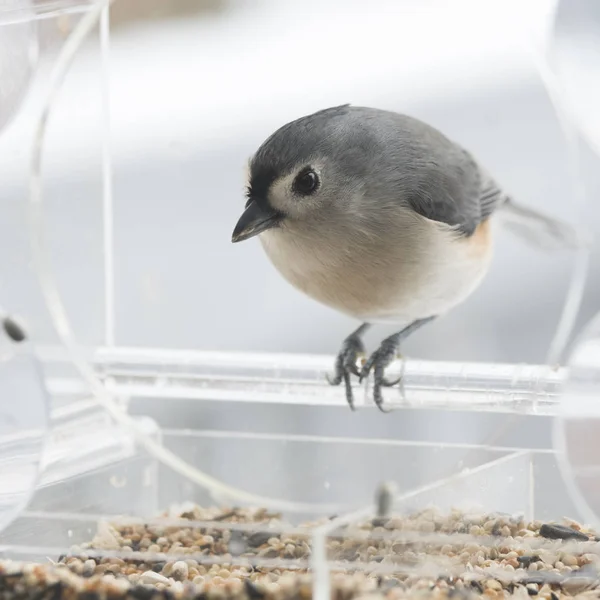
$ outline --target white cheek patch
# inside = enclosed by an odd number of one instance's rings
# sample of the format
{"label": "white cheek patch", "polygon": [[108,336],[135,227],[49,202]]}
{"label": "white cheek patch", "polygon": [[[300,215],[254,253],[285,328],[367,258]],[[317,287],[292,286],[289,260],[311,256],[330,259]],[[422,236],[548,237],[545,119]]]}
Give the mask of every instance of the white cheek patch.
{"label": "white cheek patch", "polygon": [[288,213],[297,203],[292,191],[292,186],[295,175],[295,173],[290,173],[290,174],[278,179],[271,185],[268,196],[268,201],[272,207]]}

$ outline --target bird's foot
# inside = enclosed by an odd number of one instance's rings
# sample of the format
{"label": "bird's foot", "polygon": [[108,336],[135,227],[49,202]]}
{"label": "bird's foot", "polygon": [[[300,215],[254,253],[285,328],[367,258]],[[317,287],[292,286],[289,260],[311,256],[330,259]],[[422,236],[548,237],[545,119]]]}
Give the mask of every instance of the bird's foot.
{"label": "bird's foot", "polygon": [[399,352],[399,340],[397,335],[386,338],[382,341],[379,347],[369,358],[363,366],[359,375],[359,382],[367,377],[372,370],[374,374],[373,393],[374,402],[382,412],[390,412],[384,408],[383,403],[382,387],[391,387],[397,385],[402,381],[403,375],[393,380],[387,379],[384,375],[385,368],[397,358],[402,358]]}
{"label": "bird's foot", "polygon": [[333,377],[327,376],[328,382],[332,385],[338,385],[344,380],[346,399],[351,409],[354,410],[354,399],[351,384],[351,380],[350,376],[353,374],[359,377],[361,372],[357,365],[358,359],[366,354],[363,342],[357,334],[352,334],[345,339],[337,356],[335,364]]}

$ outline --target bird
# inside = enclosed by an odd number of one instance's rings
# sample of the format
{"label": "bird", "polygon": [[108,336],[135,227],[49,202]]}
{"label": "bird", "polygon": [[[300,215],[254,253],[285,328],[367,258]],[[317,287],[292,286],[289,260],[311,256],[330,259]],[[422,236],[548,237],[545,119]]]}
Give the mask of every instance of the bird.
{"label": "bird", "polygon": [[[327,379],[334,386],[344,382],[347,404],[354,410],[352,375],[362,381],[373,373],[373,402],[386,413],[382,389],[400,383],[385,377],[385,368],[399,356],[402,342],[416,331],[465,301],[477,288],[490,268],[493,247],[492,222],[498,220],[537,246],[581,247],[581,237],[575,227],[515,202],[470,152],[434,127],[414,117],[390,110],[345,104],[320,110],[284,124],[264,141],[249,161],[245,208],[233,230],[232,242],[236,243],[258,236],[266,255],[286,281],[315,300],[362,323],[344,339],[335,360],[333,375]],[[385,338],[367,359],[363,339],[365,332],[375,324],[393,324],[398,326],[396,333]]]}

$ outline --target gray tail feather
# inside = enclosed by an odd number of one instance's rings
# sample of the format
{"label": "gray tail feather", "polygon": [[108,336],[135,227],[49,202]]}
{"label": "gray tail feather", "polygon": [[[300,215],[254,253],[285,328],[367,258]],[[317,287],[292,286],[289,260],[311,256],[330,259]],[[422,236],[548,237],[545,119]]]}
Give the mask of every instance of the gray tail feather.
{"label": "gray tail feather", "polygon": [[567,223],[547,216],[532,209],[519,205],[509,199],[502,204],[497,213],[504,226],[529,242],[544,249],[551,250],[559,248],[578,249],[589,247],[592,241],[591,236]]}

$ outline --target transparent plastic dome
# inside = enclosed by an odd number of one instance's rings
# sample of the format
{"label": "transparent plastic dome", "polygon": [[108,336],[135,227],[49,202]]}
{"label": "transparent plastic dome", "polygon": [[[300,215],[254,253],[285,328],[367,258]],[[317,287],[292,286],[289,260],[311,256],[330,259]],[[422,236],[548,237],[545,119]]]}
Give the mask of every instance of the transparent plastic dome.
{"label": "transparent plastic dome", "polygon": [[[27,1],[0,0],[0,23],[2,27],[2,34],[0,38],[0,80],[2,84],[0,88],[0,131],[9,123],[17,112],[28,90],[33,70],[37,61],[38,48],[37,29],[35,21],[26,19],[32,15],[31,2]],[[2,23],[2,17],[7,15],[12,8],[18,7],[22,18],[17,22]]]}
{"label": "transparent plastic dome", "polygon": [[590,522],[598,523],[600,515],[600,312],[587,327],[573,350],[570,361],[568,378],[564,386],[559,414],[555,427],[555,443],[561,459],[563,474],[580,509],[587,517]]}
{"label": "transparent plastic dome", "polygon": [[[598,525],[600,514],[600,312],[583,330],[571,353],[567,379],[564,386],[555,426],[554,437],[564,479],[579,509],[589,521]],[[557,2],[549,52],[549,56],[569,123],[595,154],[594,160],[600,160],[600,120],[597,108],[600,104],[600,4],[594,0],[564,0]],[[586,179],[580,171],[579,176]]]}
{"label": "transparent plastic dome", "polygon": [[[278,13],[286,3],[302,17],[307,6],[275,1],[247,12],[233,8],[218,19],[174,19],[111,35],[111,14],[103,2],[38,2],[35,6],[82,8],[38,73],[48,76],[23,117],[4,155],[18,163],[9,197],[29,214],[22,236],[34,251],[28,265],[42,292],[44,312],[27,306],[26,315],[51,331],[37,347],[51,403],[51,439],[44,453],[47,407],[28,339],[21,342],[12,320],[5,323],[4,424],[0,479],[13,482],[0,523],[3,553],[13,560],[31,560],[82,576],[76,583],[83,590],[91,574],[110,573],[109,557],[144,571],[119,582],[130,598],[155,584],[176,590],[203,565],[253,567],[249,578],[271,570],[314,573],[313,598],[329,599],[330,574],[367,572],[378,587],[385,576],[440,578],[451,573],[468,581],[475,561],[485,562],[494,548],[512,547],[517,537],[532,561],[539,546],[556,544],[538,532],[563,516],[581,519],[560,479],[550,429],[558,410],[557,435],[579,419],[563,412],[579,374],[573,372],[561,407],[558,400],[566,370],[510,358],[506,363],[478,352],[468,363],[456,354],[472,332],[490,350],[505,328],[511,343],[535,336],[536,316],[545,341],[555,321],[572,258],[538,256],[549,265],[545,281],[518,243],[508,242],[498,254],[507,279],[496,278],[498,292],[481,296],[480,324],[502,323],[494,329],[477,326],[477,310],[469,310],[434,342],[448,345],[437,360],[408,359],[392,414],[380,415],[370,405],[369,387],[355,385],[361,411],[351,414],[341,391],[326,384],[333,358],[282,344],[301,336],[283,328],[301,317],[297,330],[311,340],[323,327],[299,307],[274,320],[280,306],[295,306],[296,294],[282,301],[275,286],[255,274],[264,257],[243,261],[229,246],[230,221],[242,190],[222,187],[242,162],[234,152],[231,164],[214,162],[210,124],[230,123],[235,153],[249,121],[274,121],[305,109],[294,69],[274,69],[270,60],[296,47],[302,68],[306,65],[305,23]],[[534,69],[499,26],[458,29],[467,13],[489,26],[489,5],[448,5],[440,44],[427,55],[410,45],[430,38],[432,21],[426,10],[411,24],[370,7],[353,20],[332,1],[319,4],[320,16],[350,53],[347,85],[338,69],[321,69],[328,85],[312,85],[318,105],[333,104],[335,93],[417,114],[420,108],[443,125],[479,145],[526,199],[538,193],[543,204],[556,182],[570,191],[562,139],[545,137],[556,122]],[[407,52],[380,50],[375,62],[348,32],[351,24],[361,36],[371,29],[395,48],[405,42]],[[585,496],[578,461],[580,450],[562,454],[565,477],[576,495]],[[514,557],[499,567],[508,580],[522,585],[529,575]],[[261,51],[238,70],[237,44],[250,53],[244,30]],[[278,348],[242,346],[239,334],[262,340],[268,331]],[[290,87],[272,96],[265,81],[291,73]],[[250,96],[222,85],[225,80],[239,84],[259,73],[270,77],[251,81]],[[558,11],[552,51],[561,55],[564,41]],[[358,87],[379,93],[360,97],[355,75],[362,69],[373,81]],[[284,33],[268,43],[268,55],[261,54],[264,35]],[[555,72],[567,88],[568,60]],[[512,25],[515,11],[496,6]],[[156,531],[163,529],[182,539],[174,543]],[[222,53],[209,48],[210,41],[224,41]],[[205,207],[229,207],[220,217]],[[552,197],[564,209],[562,188]],[[262,103],[269,107],[259,119],[255,116]],[[40,24],[59,29],[51,17]],[[401,81],[398,89],[386,88],[391,80]],[[198,268],[198,255],[212,256]],[[453,64],[443,62],[458,47]],[[212,192],[199,184],[216,182]],[[279,26],[301,24],[289,32]]]}
{"label": "transparent plastic dome", "polygon": [[557,3],[550,52],[554,70],[560,84],[562,97],[569,114],[569,119],[600,157],[600,114],[598,110],[600,103],[600,4],[594,0],[563,0]]}
{"label": "transparent plastic dome", "polygon": [[48,429],[48,413],[49,407],[39,364],[33,352],[33,345],[28,339],[23,327],[12,318],[5,316],[1,320],[0,333],[0,530],[1,532],[28,502],[36,486],[41,466]]}

